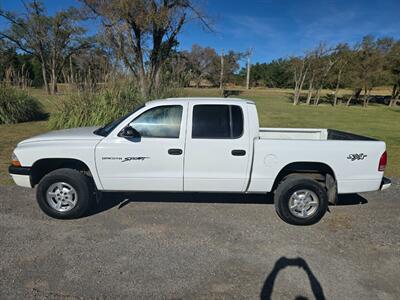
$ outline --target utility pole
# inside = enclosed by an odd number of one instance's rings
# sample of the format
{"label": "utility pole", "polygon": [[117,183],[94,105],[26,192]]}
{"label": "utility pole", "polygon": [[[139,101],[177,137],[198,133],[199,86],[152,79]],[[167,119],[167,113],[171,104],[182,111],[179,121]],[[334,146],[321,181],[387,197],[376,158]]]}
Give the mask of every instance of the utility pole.
{"label": "utility pole", "polygon": [[221,65],[220,80],[220,90],[223,90],[223,85],[224,69],[224,49],[222,49],[221,58]]}
{"label": "utility pole", "polygon": [[247,56],[247,71],[246,86],[247,91],[250,87],[250,77],[251,61],[252,49],[251,47],[248,51]]}

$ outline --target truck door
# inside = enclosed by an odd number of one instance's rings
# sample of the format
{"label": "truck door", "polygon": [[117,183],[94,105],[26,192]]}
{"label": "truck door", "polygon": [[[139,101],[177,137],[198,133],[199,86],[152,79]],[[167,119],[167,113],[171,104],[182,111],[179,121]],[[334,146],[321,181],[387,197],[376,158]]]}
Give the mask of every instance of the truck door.
{"label": "truck door", "polygon": [[140,133],[140,138],[132,139],[121,137],[116,133],[103,139],[96,148],[96,163],[101,182],[105,190],[152,191],[183,191],[183,168],[187,103],[174,104],[150,107],[132,120],[126,123]]}
{"label": "truck door", "polygon": [[229,104],[225,105],[218,104],[196,103],[190,103],[189,108],[188,128],[187,133],[186,142],[184,176],[184,191],[191,191],[239,192],[244,191],[250,166],[249,159],[251,157],[249,133],[246,131],[247,117],[247,111],[245,106]]}

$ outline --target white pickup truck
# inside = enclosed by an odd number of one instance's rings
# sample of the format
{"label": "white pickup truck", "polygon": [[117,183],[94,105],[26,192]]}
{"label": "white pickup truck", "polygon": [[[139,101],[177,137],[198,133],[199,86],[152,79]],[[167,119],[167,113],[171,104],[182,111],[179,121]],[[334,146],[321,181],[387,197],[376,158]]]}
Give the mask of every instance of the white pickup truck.
{"label": "white pickup truck", "polygon": [[275,193],[275,205],[278,215],[286,222],[299,225],[308,225],[318,222],[326,212],[329,202],[335,203],[338,194],[365,192],[388,188],[391,181],[383,176],[387,160],[384,142],[353,134],[327,129],[260,128],[255,102],[239,99],[205,98],[175,98],[151,101],[135,111],[101,128],[89,127],[49,132],[20,142],[14,151],[9,172],[17,185],[28,187],[37,186],[37,202],[46,214],[56,218],[77,218],[86,213],[94,199],[93,195],[103,191],[156,191],[189,192]]}

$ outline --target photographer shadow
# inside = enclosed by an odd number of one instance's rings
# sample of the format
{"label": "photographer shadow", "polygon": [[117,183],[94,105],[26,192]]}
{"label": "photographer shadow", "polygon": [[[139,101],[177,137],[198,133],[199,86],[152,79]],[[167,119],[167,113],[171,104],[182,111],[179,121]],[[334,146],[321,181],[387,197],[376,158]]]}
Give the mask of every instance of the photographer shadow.
{"label": "photographer shadow", "polygon": [[[272,294],[275,281],[279,272],[287,267],[296,267],[301,268],[304,270],[308,277],[313,295],[314,295],[315,299],[325,299],[322,287],[320,283],[304,259],[299,257],[295,258],[290,258],[282,257],[277,260],[273,269],[269,274],[266,279],[262,288],[260,296],[260,300],[267,300],[271,299]],[[297,295],[295,299],[307,299],[306,297]]]}

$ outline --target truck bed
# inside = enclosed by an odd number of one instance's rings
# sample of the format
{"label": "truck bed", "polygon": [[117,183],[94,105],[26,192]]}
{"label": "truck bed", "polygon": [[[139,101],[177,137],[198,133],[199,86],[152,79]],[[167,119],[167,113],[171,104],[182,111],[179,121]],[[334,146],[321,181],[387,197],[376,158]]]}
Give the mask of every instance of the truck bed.
{"label": "truck bed", "polygon": [[321,129],[299,128],[260,128],[259,133],[259,139],[297,140],[342,140],[365,141],[374,141],[375,139],[368,137],[342,131],[331,129]]}

